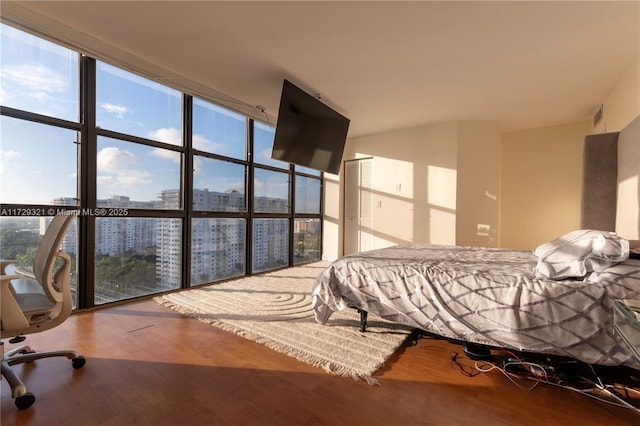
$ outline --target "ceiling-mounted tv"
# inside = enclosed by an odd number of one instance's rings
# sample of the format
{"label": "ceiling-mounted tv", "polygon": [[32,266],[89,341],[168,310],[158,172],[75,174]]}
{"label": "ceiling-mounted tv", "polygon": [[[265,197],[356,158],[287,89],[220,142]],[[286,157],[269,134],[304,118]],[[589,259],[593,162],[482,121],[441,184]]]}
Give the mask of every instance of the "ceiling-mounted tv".
{"label": "ceiling-mounted tv", "polygon": [[339,172],[350,120],[288,81],[284,79],[271,158],[335,174]]}

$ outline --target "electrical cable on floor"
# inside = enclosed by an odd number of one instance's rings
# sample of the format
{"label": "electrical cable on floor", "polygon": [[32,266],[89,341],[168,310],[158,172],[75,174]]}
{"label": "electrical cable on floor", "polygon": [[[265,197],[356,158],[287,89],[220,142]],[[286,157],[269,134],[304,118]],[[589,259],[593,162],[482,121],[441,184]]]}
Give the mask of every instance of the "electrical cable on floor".
{"label": "electrical cable on floor", "polygon": [[[586,390],[587,392],[591,391],[598,390],[604,393],[608,396],[614,399],[619,403],[624,405],[625,408],[628,408],[640,413],[640,408],[634,406],[629,403],[615,392],[615,385],[607,385],[603,384],[599,377],[596,375],[594,370],[594,374],[598,380],[598,384],[585,378],[580,377],[594,387]],[[630,391],[640,394],[638,390],[624,386],[622,388],[628,396]]]}
{"label": "electrical cable on floor", "polygon": [[[503,350],[508,357],[502,366],[490,361],[476,361],[473,367],[462,364],[460,360],[471,360],[445,348],[437,346],[420,346],[419,349],[443,351],[449,355],[451,365],[455,367],[459,373],[467,377],[474,377],[481,373],[488,373],[496,370],[503,374],[506,378],[519,388],[529,392],[534,389],[540,384],[546,384],[573,391],[603,403],[616,407],[628,409],[640,415],[640,408],[630,403],[616,392],[623,391],[630,400],[629,392],[640,396],[640,390],[623,385],[605,385],[591,364],[586,364],[593,375],[594,380],[581,376],[576,376],[584,384],[592,387],[585,389],[580,389],[561,377],[566,376],[552,366],[524,360],[511,351]],[[526,380],[535,382],[530,387],[522,386],[517,380]],[[474,374],[466,369],[473,368],[478,372]],[[520,369],[524,374],[508,370],[515,370]],[[603,393],[608,399],[603,397]]]}
{"label": "electrical cable on floor", "polygon": [[419,349],[431,350],[435,350],[442,351],[447,353],[450,359],[450,365],[456,368],[457,372],[462,375],[466,377],[473,377],[480,374],[480,372],[475,370],[474,366],[470,365],[465,365],[459,361],[464,360],[473,361],[468,358],[460,356],[458,352],[453,352],[441,347],[437,346],[420,346]]}
{"label": "electrical cable on floor", "polygon": [[520,379],[524,379],[524,377],[508,372],[502,368],[494,364],[486,362],[485,363],[491,367],[487,368],[481,368],[478,364],[480,363],[476,361],[476,369],[483,373],[487,373],[494,370],[498,370],[500,372],[509,380],[515,385],[521,389],[528,391],[530,391],[537,387],[539,383],[538,382],[534,383],[531,387],[523,387],[512,378],[515,377]]}
{"label": "electrical cable on floor", "polygon": [[[598,384],[602,383],[600,379],[595,373],[592,366],[590,366],[596,378],[598,383],[581,378],[594,387],[587,389],[579,389],[574,386],[562,382],[564,381],[556,382],[552,381],[547,378],[541,378],[536,375],[530,376],[521,375],[507,371],[506,366],[511,365],[528,364],[529,367],[536,365],[541,368],[538,364],[530,363],[521,360],[517,362],[508,362],[504,364],[505,368],[489,362],[484,362],[490,367],[481,366],[479,362],[476,362],[476,367],[480,372],[487,373],[494,370],[498,370],[513,383],[521,389],[529,391],[534,389],[537,385],[541,383],[550,385],[573,391],[604,403],[621,408],[629,409],[640,414],[640,408],[634,406],[607,388],[615,388],[610,385]],[[514,377],[519,379],[535,381],[534,385],[528,388],[522,386],[513,379]],[[601,392],[615,400],[606,399],[594,394],[594,392]],[[623,389],[633,391],[640,394],[640,391],[624,386]]]}

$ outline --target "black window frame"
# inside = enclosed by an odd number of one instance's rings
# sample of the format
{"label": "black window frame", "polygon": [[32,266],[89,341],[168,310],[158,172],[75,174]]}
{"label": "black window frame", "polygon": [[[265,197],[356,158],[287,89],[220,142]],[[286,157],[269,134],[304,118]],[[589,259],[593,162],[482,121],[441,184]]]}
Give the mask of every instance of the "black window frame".
{"label": "black window frame", "polygon": [[[0,207],[14,211],[55,207],[57,209],[79,209],[84,212],[97,210],[97,149],[99,137],[106,137],[151,147],[166,149],[180,153],[182,157],[180,183],[182,205],[177,209],[153,209],[129,208],[127,217],[154,218],[173,218],[182,220],[181,288],[199,287],[210,283],[191,284],[191,220],[199,218],[241,218],[246,221],[245,258],[245,276],[254,275],[252,258],[253,240],[253,220],[264,218],[276,218],[289,220],[289,234],[288,267],[299,266],[301,262],[294,262],[294,224],[296,219],[312,218],[320,220],[320,246],[319,257],[310,261],[322,260],[322,249],[324,202],[324,174],[317,175],[296,171],[293,164],[284,169],[254,162],[253,138],[255,122],[272,127],[270,123],[259,121],[244,114],[246,122],[246,134],[247,158],[243,160],[194,149],[192,143],[193,96],[180,91],[182,98],[182,145],[171,144],[100,128],[96,126],[96,78],[97,60],[81,53],[61,43],[57,44],[77,53],[79,57],[79,122],[75,122],[0,105],[0,115],[66,129],[78,132],[78,149],[77,206],[62,206],[51,204],[22,204],[0,203]],[[193,169],[194,155],[245,165],[245,212],[226,212],[194,211],[193,206]],[[123,300],[96,305],[94,298],[95,289],[96,217],[92,215],[78,215],[78,267],[77,310],[89,309],[98,306],[106,306]],[[253,204],[254,188],[253,181],[256,169],[270,170],[288,174],[290,207],[288,213],[255,213]],[[305,214],[295,213],[295,183],[297,175],[320,180],[319,214]],[[164,293],[159,292],[123,299],[131,301]],[[216,102],[198,97],[198,99],[226,108]],[[21,30],[31,36],[39,37]]]}

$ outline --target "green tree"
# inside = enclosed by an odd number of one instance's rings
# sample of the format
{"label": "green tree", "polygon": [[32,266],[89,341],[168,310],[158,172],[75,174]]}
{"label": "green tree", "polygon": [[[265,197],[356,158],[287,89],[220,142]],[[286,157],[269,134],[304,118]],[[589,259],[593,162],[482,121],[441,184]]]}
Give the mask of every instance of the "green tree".
{"label": "green tree", "polygon": [[37,247],[41,238],[38,234],[31,231],[19,230],[12,228],[2,229],[0,236],[0,258],[10,260],[17,260],[18,256],[26,254],[27,250],[30,248]]}
{"label": "green tree", "polygon": [[23,271],[29,272],[30,273],[34,273],[32,268],[35,257],[37,251],[37,247],[28,247],[25,252],[16,256],[14,260],[16,260],[16,267]]}
{"label": "green tree", "polygon": [[97,287],[107,292],[116,295],[120,295],[133,296],[145,293],[144,288],[154,288],[156,281],[156,274],[155,255],[151,254],[139,255],[129,252],[120,254],[103,256],[96,261],[95,272]]}

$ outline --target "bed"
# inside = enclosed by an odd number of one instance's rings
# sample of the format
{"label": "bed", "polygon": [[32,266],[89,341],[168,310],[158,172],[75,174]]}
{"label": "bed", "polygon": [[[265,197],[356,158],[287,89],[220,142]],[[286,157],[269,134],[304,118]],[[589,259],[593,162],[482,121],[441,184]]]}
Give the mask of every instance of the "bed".
{"label": "bed", "polygon": [[[317,323],[326,324],[334,311],[352,308],[451,339],[520,351],[566,356],[591,364],[612,366],[620,364],[640,370],[640,361],[613,328],[615,300],[640,298],[640,259],[631,258],[630,249],[638,246],[640,223],[638,216],[638,174],[640,170],[640,116],[619,134],[593,135],[585,139],[582,228],[541,245],[533,251],[420,244],[406,244],[344,256],[331,263],[316,280],[312,292],[312,306]],[[629,178],[635,176],[635,186],[629,191]],[[590,170],[597,170],[597,177],[590,176]]]}

